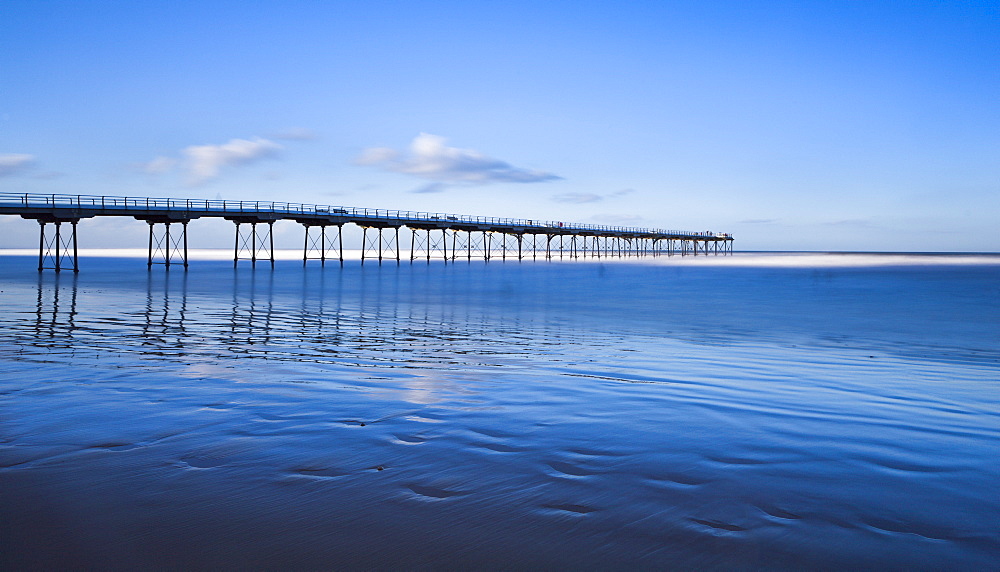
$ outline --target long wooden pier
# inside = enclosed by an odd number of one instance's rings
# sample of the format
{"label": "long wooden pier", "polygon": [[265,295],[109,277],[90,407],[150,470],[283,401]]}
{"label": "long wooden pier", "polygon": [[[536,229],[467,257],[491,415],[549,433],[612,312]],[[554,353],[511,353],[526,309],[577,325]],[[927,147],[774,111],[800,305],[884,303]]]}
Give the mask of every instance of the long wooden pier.
{"label": "long wooden pier", "polygon": [[40,228],[38,270],[79,270],[77,228],[79,220],[100,216],[123,216],[146,222],[149,226],[147,268],[155,264],[188,266],[188,224],[193,220],[209,217],[222,218],[235,223],[234,266],[244,259],[253,266],[262,261],[274,266],[273,224],[280,220],[292,220],[304,226],[303,265],[313,260],[325,265],[328,260],[344,261],[343,225],[353,223],[362,229],[361,260],[402,261],[407,236],[400,237],[401,228],[409,231],[409,261],[437,259],[447,261],[500,258],[589,258],[640,256],[652,254],[681,255],[732,254],[733,238],[730,234],[582,224],[540,220],[502,218],[280,202],[214,200],[48,194],[22,194],[0,193],[0,213],[38,221]]}

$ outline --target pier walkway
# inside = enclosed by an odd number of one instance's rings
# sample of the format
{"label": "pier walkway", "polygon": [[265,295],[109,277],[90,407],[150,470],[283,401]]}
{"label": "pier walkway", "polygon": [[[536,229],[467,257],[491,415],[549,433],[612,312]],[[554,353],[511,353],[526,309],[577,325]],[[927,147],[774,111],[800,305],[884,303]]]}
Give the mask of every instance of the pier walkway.
{"label": "pier walkway", "polygon": [[550,221],[472,216],[437,213],[278,202],[45,194],[0,193],[0,214],[16,215],[39,222],[39,270],[78,269],[77,225],[81,219],[103,216],[123,216],[146,222],[149,226],[147,268],[155,264],[188,266],[188,222],[207,217],[223,218],[235,223],[234,266],[244,259],[251,263],[266,262],[274,267],[273,223],[289,219],[304,226],[303,262],[336,260],[343,264],[343,225],[354,224],[362,228],[361,260],[402,261],[406,252],[409,261],[438,259],[446,261],[500,258],[592,258],[638,256],[653,254],[680,255],[731,254],[733,241],[731,234],[581,224]]}

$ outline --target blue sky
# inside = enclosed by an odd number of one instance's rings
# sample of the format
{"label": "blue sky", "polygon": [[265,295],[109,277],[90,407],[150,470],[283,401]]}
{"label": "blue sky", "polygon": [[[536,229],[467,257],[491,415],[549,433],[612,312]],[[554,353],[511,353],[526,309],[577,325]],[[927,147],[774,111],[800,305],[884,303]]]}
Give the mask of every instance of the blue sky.
{"label": "blue sky", "polygon": [[[4,0],[0,10],[0,191],[275,200],[732,232],[740,249],[769,250],[1000,251],[1000,3],[996,2],[421,2],[152,2]],[[122,233],[141,236],[143,224],[117,220],[90,224],[86,245],[120,245]],[[30,222],[0,218],[0,247],[31,246],[38,239]]]}

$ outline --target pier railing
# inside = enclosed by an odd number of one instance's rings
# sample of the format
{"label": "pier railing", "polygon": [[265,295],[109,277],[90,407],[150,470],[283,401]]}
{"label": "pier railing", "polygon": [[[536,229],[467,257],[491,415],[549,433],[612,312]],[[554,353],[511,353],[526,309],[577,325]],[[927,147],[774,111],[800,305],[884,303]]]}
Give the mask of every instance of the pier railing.
{"label": "pier railing", "polygon": [[463,215],[438,212],[400,210],[268,201],[240,201],[216,199],[188,199],[60,194],[12,193],[0,193],[0,205],[30,208],[68,208],[82,210],[97,210],[104,214],[128,214],[132,212],[167,211],[222,216],[240,213],[254,214],[269,213],[294,216],[340,216],[356,220],[403,222],[410,221],[445,224],[465,224],[614,233],[670,235],[681,237],[724,237],[728,234],[635,227],[597,225],[557,221]]}

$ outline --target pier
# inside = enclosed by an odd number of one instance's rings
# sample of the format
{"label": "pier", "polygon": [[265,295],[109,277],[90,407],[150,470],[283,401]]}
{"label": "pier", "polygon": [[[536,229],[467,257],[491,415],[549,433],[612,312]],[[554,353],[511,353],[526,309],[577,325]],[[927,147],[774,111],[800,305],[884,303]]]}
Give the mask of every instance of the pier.
{"label": "pier", "polygon": [[0,213],[38,221],[39,227],[38,270],[79,270],[77,231],[79,220],[101,216],[130,217],[149,224],[147,267],[179,265],[188,268],[188,226],[191,221],[208,217],[227,219],[235,224],[234,267],[244,260],[254,267],[259,263],[274,266],[273,223],[288,219],[304,227],[302,263],[344,262],[343,226],[350,223],[362,228],[361,262],[440,260],[447,262],[500,259],[604,258],[655,255],[731,255],[734,238],[730,234],[582,224],[563,222],[280,202],[157,198],[139,197],[0,193]]}

